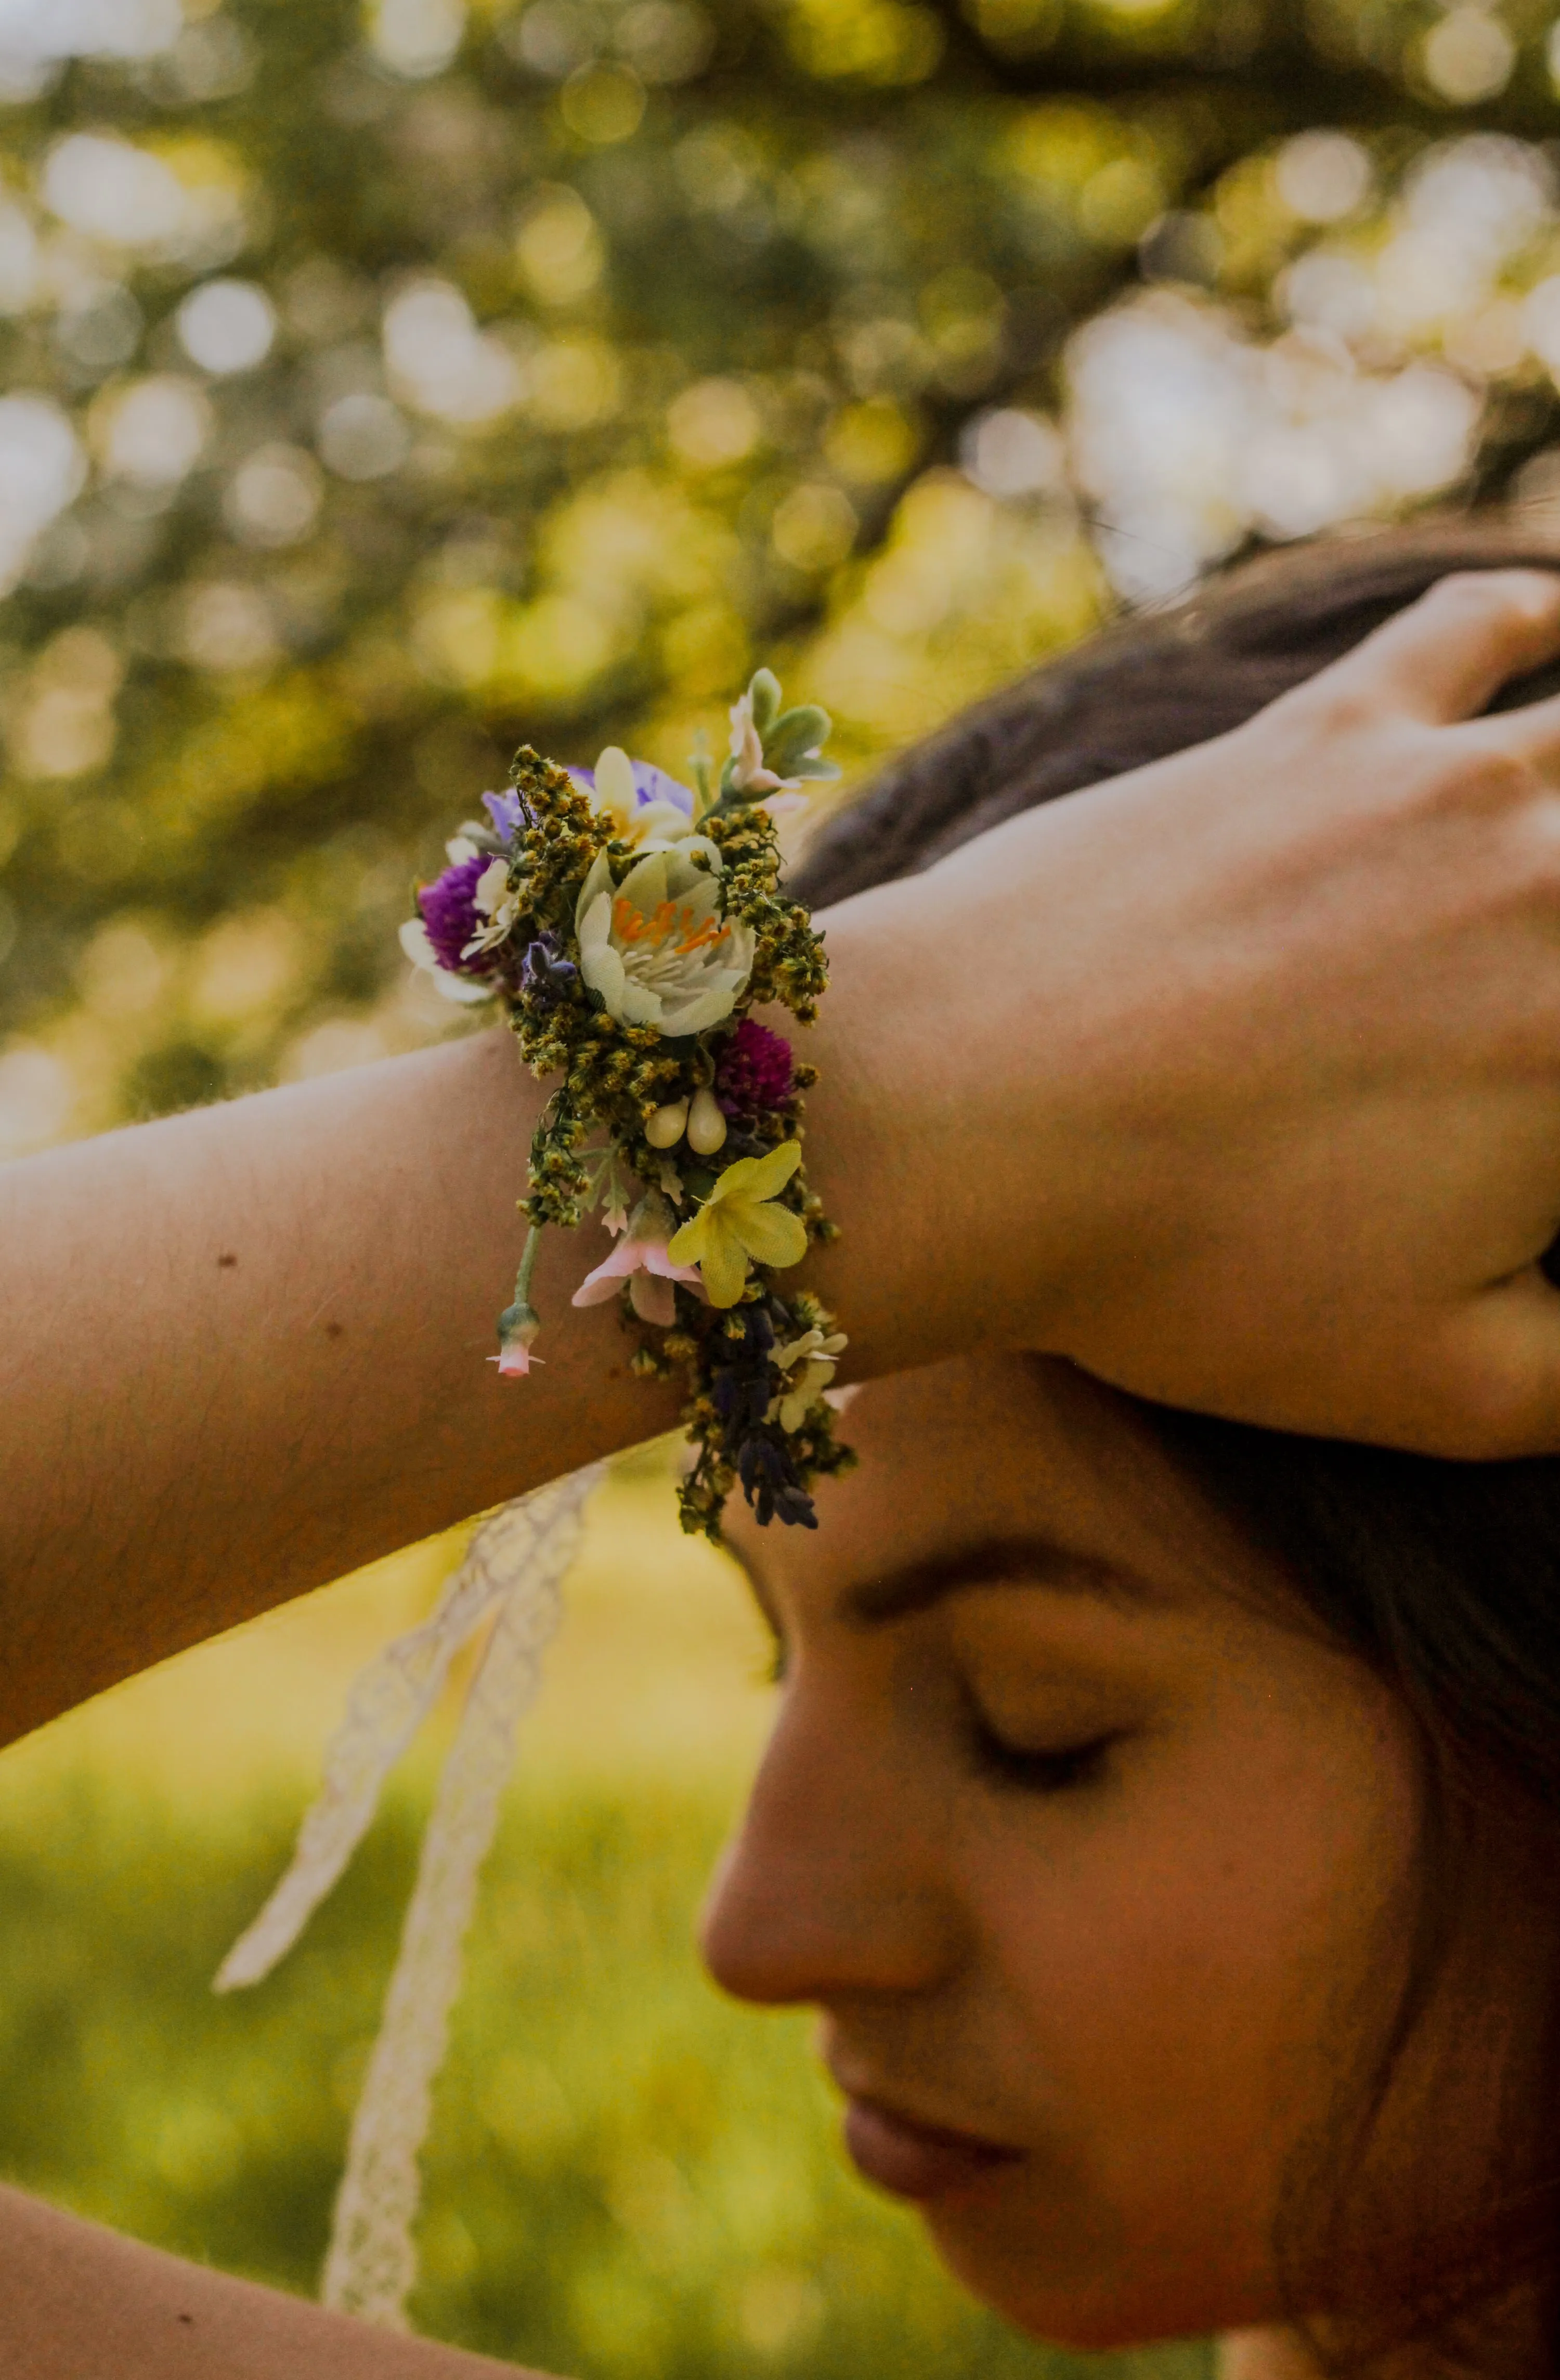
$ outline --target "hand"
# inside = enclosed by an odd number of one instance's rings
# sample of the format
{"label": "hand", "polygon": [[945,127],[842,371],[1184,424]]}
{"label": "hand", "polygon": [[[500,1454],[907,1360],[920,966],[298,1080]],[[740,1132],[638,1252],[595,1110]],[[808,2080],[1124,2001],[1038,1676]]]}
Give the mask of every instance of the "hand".
{"label": "hand", "polygon": [[[834,981],[817,1032],[824,1079],[810,1102],[809,1172],[846,1234],[815,1266],[863,1374],[982,1346],[1051,1348],[1140,1393],[1274,1424],[1470,1455],[1560,1448],[1560,1302],[1535,1268],[1560,1218],[1560,704],[1469,721],[1503,680],[1560,650],[1560,579],[1507,572],[1450,581],[1344,662],[1234,735],[1009,822],[921,876],[845,903],[827,917]],[[3,1739],[195,1639],[673,1421],[676,1394],[630,1378],[615,1316],[570,1313],[522,1397],[489,1364],[494,1314],[519,1254],[514,1199],[542,1096],[500,1033],[80,1143],[0,1170],[0,1263],[7,1325],[0,1379]],[[556,1233],[538,1274],[545,1307],[563,1315],[589,1250]]]}
{"label": "hand", "polygon": [[1514,569],[1451,577],[1346,657],[1232,734],[1008,822],[917,878],[859,896],[828,917],[835,981],[822,1029],[874,1120],[866,1177],[829,1154],[825,1117],[809,1146],[813,1172],[845,1220],[891,1184],[898,1234],[892,1295],[917,1300],[922,1358],[973,1343],[1038,1346],[1149,1397],[1274,1426],[1477,1458],[1560,1449],[1560,1300],[1537,1264],[1560,1225],[1560,703],[1477,717],[1504,682],[1560,650],[1560,579]]}

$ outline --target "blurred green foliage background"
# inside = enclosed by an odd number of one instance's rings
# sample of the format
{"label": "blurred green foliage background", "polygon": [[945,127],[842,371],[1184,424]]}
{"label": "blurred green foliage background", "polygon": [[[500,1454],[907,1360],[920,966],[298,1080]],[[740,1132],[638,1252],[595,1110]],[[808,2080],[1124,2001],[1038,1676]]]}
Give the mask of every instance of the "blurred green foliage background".
{"label": "blurred green foliage background", "polygon": [[584,761],[610,736],[674,767],[760,657],[833,709],[856,767],[1091,624],[1115,594],[1157,597],[1225,552],[1517,479],[1530,502],[1553,498],[1560,282],[1553,139],[1559,55],[1551,0],[0,0],[0,1153],[458,1030],[395,948],[410,886],[522,736]]}
{"label": "blurred green foliage background", "polygon": [[[1125,601],[1157,601],[1243,547],[1496,492],[1560,521],[1560,37],[1553,0],[0,0],[0,1154],[467,1030],[396,951],[410,887],[522,737],[582,762],[611,738],[675,769],[760,658],[835,712],[847,775]],[[955,2296],[904,2221],[844,2178],[798,2025],[726,2010],[700,1981],[688,1937],[701,1877],[762,1730],[756,1645],[726,1573],[672,1531],[663,1486],[630,1473],[605,1501],[497,1861],[432,2154],[422,2319],[449,2337],[590,2374],[1007,2375],[1047,2368]],[[447,1548],[431,1548],[174,1667],[6,1755],[0,1804],[0,2166],[19,2180],[186,2251],[308,2288],[428,1779],[416,1763],[339,1903],[264,1994],[211,2003],[207,1977],[275,1869],[351,1663],[429,1594]]]}

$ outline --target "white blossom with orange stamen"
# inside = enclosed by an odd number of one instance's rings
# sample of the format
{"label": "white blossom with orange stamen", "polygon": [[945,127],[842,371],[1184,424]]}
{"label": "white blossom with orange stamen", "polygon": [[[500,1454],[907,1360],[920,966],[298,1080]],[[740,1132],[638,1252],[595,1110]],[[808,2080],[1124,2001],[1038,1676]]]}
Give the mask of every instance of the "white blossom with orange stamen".
{"label": "white blossom with orange stamen", "polygon": [[579,893],[575,915],[581,976],[617,1023],[652,1026],[669,1038],[702,1032],[729,1015],[750,977],[754,957],[753,935],[746,924],[723,917],[718,874],[679,847],[649,853],[615,888],[606,854],[599,854]]}

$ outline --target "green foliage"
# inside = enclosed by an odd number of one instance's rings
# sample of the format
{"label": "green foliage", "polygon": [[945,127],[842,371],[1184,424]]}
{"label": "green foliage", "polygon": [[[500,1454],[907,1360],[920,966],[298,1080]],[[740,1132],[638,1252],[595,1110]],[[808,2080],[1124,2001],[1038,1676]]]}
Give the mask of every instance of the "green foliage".
{"label": "green foliage", "polygon": [[[939,2273],[909,2216],[870,2197],[845,2171],[802,2016],[759,2016],[725,2003],[697,1972],[690,1939],[694,1912],[727,1816],[722,1795],[683,1784],[633,1791],[524,1790],[514,1797],[490,1872],[427,2163],[419,2327],[488,2352],[598,2380],[864,2380],[912,2372],[918,2380],[1060,2380],[1091,2368],[1024,2345],[967,2302]],[[171,1810],[125,1781],[82,1778],[75,1797],[54,1793],[44,1827],[25,1791],[0,1807],[0,2169],[23,2185],[181,2252],[308,2294],[314,2289],[351,2106],[375,2025],[414,1861],[419,1809],[396,1799],[299,1951],[260,1992],[213,1998],[208,1979],[283,1862],[297,1811],[272,1793],[222,1817]],[[1192,2380],[1206,2368],[1200,2352],[1170,2351],[1126,2365],[1152,2380]]]}
{"label": "green foliage", "polygon": [[[1394,232],[1395,192],[1426,148],[1480,124],[1535,144],[1552,130],[1554,53],[1549,1],[1315,0],[123,0],[126,23],[164,25],[145,55],[23,69],[0,56],[6,143],[0,201],[0,378],[55,411],[0,421],[6,439],[70,433],[0,502],[0,1149],[413,1044],[458,1026],[405,978],[393,936],[412,880],[519,741],[584,760],[610,735],[685,774],[689,742],[762,650],[829,706],[855,767],[1097,619],[1105,593],[1086,527],[1124,514],[1119,469],[1096,468],[1097,395],[1064,451],[1072,334],[1144,283],[1260,344],[1284,327],[1286,270],[1313,248],[1367,267]],[[1548,318],[1517,316],[1555,259],[1544,226],[1407,323],[1345,332],[1367,373],[1431,357],[1491,400],[1476,440],[1481,477],[1502,480],[1553,432]],[[1370,186],[1339,209],[1283,168],[1286,139],[1315,124],[1349,127]],[[1209,493],[1192,557],[1304,525],[1306,505]],[[1426,465],[1321,499],[1326,518],[1419,501],[1460,469],[1451,435]],[[1153,510],[1129,504],[1111,561],[1156,551]],[[1273,466],[1308,487],[1331,464]]]}

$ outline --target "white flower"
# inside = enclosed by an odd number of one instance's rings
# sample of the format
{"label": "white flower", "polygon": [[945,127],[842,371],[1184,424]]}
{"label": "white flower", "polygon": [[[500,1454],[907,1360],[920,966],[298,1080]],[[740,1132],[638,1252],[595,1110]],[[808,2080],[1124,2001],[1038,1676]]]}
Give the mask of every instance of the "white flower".
{"label": "white flower", "polygon": [[641,856],[615,890],[606,853],[599,855],[579,895],[575,920],[583,979],[619,1023],[652,1026],[668,1038],[701,1033],[728,1015],[750,976],[755,953],[750,929],[722,916],[718,875],[695,864],[685,843]]}
{"label": "white flower", "polygon": [[737,791],[774,792],[796,781],[785,781],[764,766],[762,742],[752,716],[752,698],[750,690],[730,710],[730,758],[737,763],[732,781]]}
{"label": "white flower", "polygon": [[523,906],[519,894],[510,892],[508,884],[509,864],[506,858],[494,856],[478,880],[471,895],[474,908],[489,921],[464,946],[461,956],[467,960],[503,942],[512,929]]}
{"label": "white flower", "polygon": [[714,854],[715,848],[710,839],[697,832],[693,817],[693,796],[688,788],[648,762],[634,762],[621,747],[604,747],[591,771],[572,771],[576,782],[586,790],[595,810],[610,821],[615,834],[643,854],[681,845]]}
{"label": "white flower", "polygon": [[788,1436],[801,1428],[810,1410],[830,1386],[840,1356],[849,1342],[846,1335],[838,1332],[827,1336],[815,1327],[801,1337],[776,1350],[772,1360],[788,1384],[784,1393],[772,1400],[765,1418],[776,1421]]}
{"label": "white flower", "polygon": [[752,716],[752,698],[750,689],[730,710],[731,729],[730,754],[736,764],[732,781],[736,791],[762,795],[752,805],[768,812],[777,821],[809,808],[807,795],[793,790],[806,781],[801,777],[782,778],[764,764],[761,739]]}
{"label": "white flower", "polygon": [[399,929],[399,940],[404,952],[415,967],[430,974],[440,995],[457,1004],[473,1004],[492,998],[494,986],[446,970],[437,960],[426,929],[420,919],[408,919]]}

